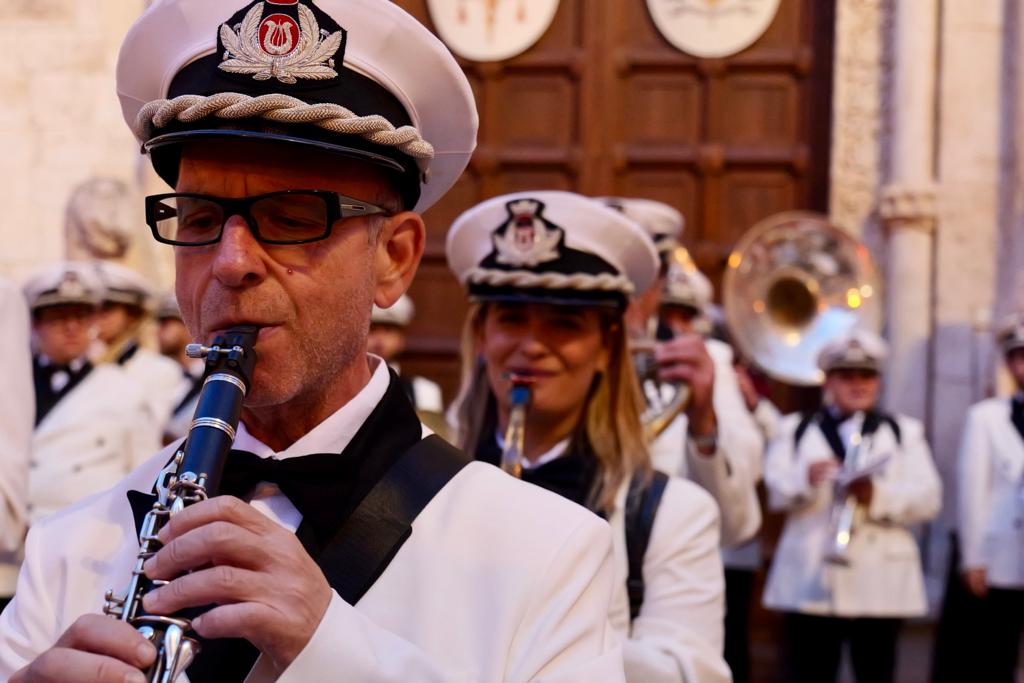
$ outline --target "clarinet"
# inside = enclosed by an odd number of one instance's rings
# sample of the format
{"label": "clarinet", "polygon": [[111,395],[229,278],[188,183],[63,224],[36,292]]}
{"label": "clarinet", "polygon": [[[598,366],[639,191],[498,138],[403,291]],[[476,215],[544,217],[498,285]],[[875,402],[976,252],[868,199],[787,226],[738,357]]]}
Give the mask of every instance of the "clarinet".
{"label": "clarinet", "polygon": [[171,462],[161,471],[154,486],[158,499],[144,517],[139,536],[139,549],[128,588],[121,597],[107,590],[104,613],[129,623],[156,646],[157,658],[147,673],[147,681],[154,683],[173,683],[189,666],[200,649],[199,642],[191,628],[191,616],[196,616],[194,611],[167,616],[151,614],[143,610],[142,599],[148,592],[170,582],[149,579],[144,575],[143,564],[161,548],[157,535],[170,518],[188,506],[217,495],[227,458],[234,440],[243,400],[248,390],[256,361],[255,345],[258,328],[251,326],[239,326],[214,339],[212,345],[191,344],[185,349],[190,358],[206,358],[203,386],[189,434]]}

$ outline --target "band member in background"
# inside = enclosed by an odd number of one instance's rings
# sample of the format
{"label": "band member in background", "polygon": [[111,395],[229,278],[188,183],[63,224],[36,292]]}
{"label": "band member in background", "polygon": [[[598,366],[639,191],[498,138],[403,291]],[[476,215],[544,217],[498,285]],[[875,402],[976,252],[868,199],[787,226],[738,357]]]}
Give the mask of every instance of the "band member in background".
{"label": "band member in background", "polygon": [[[145,574],[167,584],[146,594],[142,607],[156,616],[207,606],[192,625],[203,646],[186,672],[191,683],[304,682],[334,677],[383,683],[417,681],[623,681],[622,657],[606,623],[613,569],[609,526],[586,510],[466,457],[425,430],[393,373],[365,350],[372,304],[388,308],[408,289],[425,249],[426,231],[420,214],[442,197],[464,171],[475,145],[477,117],[471,86],[447,48],[415,19],[388,0],[296,0],[276,3],[235,0],[166,0],[153,4],[130,29],[120,54],[117,84],[124,113],[158,172],[176,191],[147,199],[147,222],[156,239],[175,246],[177,298],[190,333],[205,343],[238,324],[257,326],[256,365],[219,496],[190,505],[161,528],[161,550],[146,561]],[[135,681],[156,656],[152,645],[128,623],[96,614],[107,589],[127,584],[140,548],[136,516],[152,508],[154,481],[175,453],[172,445],[107,491],[48,519],[30,531],[16,597],[0,617],[0,678],[18,683]],[[289,43],[297,49],[285,60],[279,54]]]}
{"label": "band member in background", "polygon": [[[738,528],[743,521],[762,518],[756,487],[761,478],[765,444],[764,434],[755,420],[743,391],[740,377],[736,371],[733,349],[725,342],[709,336],[713,327],[710,313],[713,299],[713,287],[708,279],[691,264],[674,261],[668,266],[659,313],[660,319],[677,335],[701,335],[716,368],[713,400],[717,414],[722,415],[723,430],[731,436],[730,447],[724,454],[731,466],[744,469],[748,477],[725,480],[716,489],[724,517],[732,515]],[[725,655],[736,683],[745,683],[750,679],[749,616],[752,604],[755,575],[761,564],[761,546],[756,534],[740,542],[723,542],[722,553],[726,582]],[[679,439],[666,432],[654,444],[655,463],[678,463],[685,468],[690,464],[680,457],[673,445]]]}
{"label": "band member in background", "polygon": [[30,336],[29,312],[24,297],[16,285],[6,280],[0,279],[0,356],[6,391],[0,393],[0,501],[0,611],[5,606],[14,591],[17,577],[17,565],[28,520],[28,478],[31,442],[35,409],[32,364],[29,342]]}
{"label": "band member in background", "polygon": [[368,342],[368,352],[382,358],[399,375],[400,379],[422,420],[436,432],[443,433],[446,428],[441,388],[438,384],[424,377],[416,376],[403,376],[399,363],[399,358],[406,348],[406,332],[415,314],[414,304],[408,295],[403,295],[392,307],[384,309],[377,306],[372,309]]}
{"label": "band member in background", "polygon": [[[601,202],[621,212],[644,228],[658,251],[660,264],[657,278],[644,290],[635,293],[625,317],[631,338],[672,337],[655,345],[657,362],[664,367],[705,367],[713,378],[709,397],[693,397],[686,410],[656,438],[651,448],[652,463],[657,470],[691,479],[710,492],[718,504],[721,516],[723,548],[734,546],[752,538],[760,528],[761,514],[756,488],[760,473],[764,442],[743,403],[732,367],[732,353],[728,345],[705,337],[710,330],[709,320],[703,314],[711,302],[711,283],[690,264],[685,269],[676,257],[682,251],[678,243],[684,228],[683,216],[670,206],[652,200],[624,198],[601,198]],[[675,388],[644,383],[643,391],[661,393]],[[660,325],[660,334],[652,334],[651,327]]]}
{"label": "band member in background", "polygon": [[1024,451],[1024,312],[1007,319],[997,334],[997,340],[1017,390],[1011,398],[991,398],[974,405],[968,413],[960,449],[957,474],[958,490],[958,525],[961,579],[975,603],[959,615],[966,623],[961,625],[970,635],[966,643],[973,648],[965,650],[962,643],[949,643],[961,657],[970,661],[970,676],[994,683],[1012,683],[1016,678],[1021,633],[1024,622]]}
{"label": "band member in background", "polygon": [[131,269],[110,261],[96,261],[96,269],[103,287],[97,325],[99,340],[104,345],[96,360],[118,364],[141,389],[147,400],[149,415],[144,426],[152,435],[151,447],[143,452],[150,453],[164,445],[163,435],[172,413],[175,397],[180,385],[181,373],[178,365],[149,347],[143,337],[153,334],[150,326],[153,312],[157,304],[155,289],[142,275]]}
{"label": "band member in background", "polygon": [[[463,340],[464,382],[456,408],[461,445],[481,460],[498,465],[517,444],[504,442],[511,411],[510,391],[513,381],[528,381],[531,391],[521,456],[514,459],[523,480],[554,491],[608,519],[613,528],[618,577],[610,616],[612,625],[623,639],[627,680],[646,683],[665,681],[709,682],[730,680],[722,655],[723,581],[718,548],[718,515],[711,497],[691,482],[652,471],[640,418],[642,400],[629,351],[623,315],[631,292],[644,290],[657,275],[657,253],[638,225],[587,197],[565,192],[535,191],[495,197],[466,211],[453,224],[446,243],[450,268],[467,288],[471,303]],[[710,399],[711,372],[705,367],[665,369],[665,379],[691,381],[697,401]]]}
{"label": "band member in background", "polygon": [[[918,545],[908,527],[934,518],[941,506],[941,484],[919,421],[906,416],[883,413],[878,405],[882,364],[888,352],[884,341],[872,332],[855,330],[828,344],[819,354],[818,365],[825,374],[823,406],[809,415],[794,414],[784,417],[766,456],[765,479],[771,508],[788,513],[770,570],[764,596],[765,607],[785,612],[790,679],[798,683],[826,683],[836,680],[842,647],[848,642],[856,680],[860,683],[888,683],[894,681],[898,632],[904,618],[924,615],[928,611]],[[856,505],[852,526],[844,526],[839,513],[847,502]]]}
{"label": "band member in background", "polygon": [[171,291],[161,296],[154,316],[157,323],[157,340],[160,352],[164,356],[176,362],[180,368],[181,372],[178,388],[173,395],[171,416],[164,431],[164,444],[186,436],[195,412],[200,391],[202,387],[203,361],[191,358],[186,353],[186,348],[193,340],[184,323],[175,296]]}
{"label": "band member in background", "polygon": [[[102,288],[88,264],[70,262],[43,269],[24,284],[24,294],[30,308],[35,352],[32,359],[35,401],[35,427],[31,439],[27,494],[28,523],[33,524],[60,509],[109,486],[110,481],[122,478],[145,456],[137,429],[143,414],[143,396],[119,367],[110,364],[94,366],[87,356],[96,331],[97,306]],[[19,562],[13,557],[3,571],[14,573]],[[6,596],[12,595],[14,586],[9,585]]]}
{"label": "band member in background", "polygon": [[779,410],[767,396],[761,394],[749,367],[745,362],[738,358],[733,361],[739,388],[745,404],[752,415],[766,445],[774,439],[778,431],[780,421],[782,416]]}

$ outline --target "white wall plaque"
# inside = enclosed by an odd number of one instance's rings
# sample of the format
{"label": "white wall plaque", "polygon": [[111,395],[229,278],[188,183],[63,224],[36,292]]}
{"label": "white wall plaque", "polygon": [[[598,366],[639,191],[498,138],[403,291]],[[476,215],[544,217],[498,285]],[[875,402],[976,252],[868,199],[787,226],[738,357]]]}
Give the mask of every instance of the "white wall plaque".
{"label": "white wall plaque", "polygon": [[751,45],[764,34],[777,13],[781,0],[647,0],[648,7],[655,24],[666,39],[679,50],[698,57],[711,58],[724,57],[740,52]]}
{"label": "white wall plaque", "polygon": [[467,59],[477,61],[496,61],[510,58],[520,54],[536,43],[549,27],[557,10],[559,0],[427,0],[432,19],[440,37],[455,54]]}

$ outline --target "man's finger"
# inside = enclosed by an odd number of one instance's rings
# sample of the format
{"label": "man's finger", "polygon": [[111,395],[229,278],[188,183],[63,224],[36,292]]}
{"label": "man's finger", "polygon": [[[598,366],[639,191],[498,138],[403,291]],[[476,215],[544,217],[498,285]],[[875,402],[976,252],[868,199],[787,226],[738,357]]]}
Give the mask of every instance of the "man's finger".
{"label": "man's finger", "polygon": [[12,683],[145,683],[145,677],[140,669],[130,665],[116,658],[78,650],[57,647],[45,652],[27,667],[19,672],[11,679]]}
{"label": "man's finger", "polygon": [[159,614],[169,614],[186,608],[203,606],[210,604],[227,604],[259,600],[267,594],[266,585],[262,582],[260,573],[229,566],[218,566],[183,575],[146,595],[143,604],[146,610]]}
{"label": "man's finger", "polygon": [[115,658],[139,668],[150,666],[156,655],[155,647],[134,628],[127,623],[98,614],[87,614],[77,619],[72,625],[58,640],[56,649],[66,648]]}
{"label": "man's finger", "polygon": [[268,558],[266,538],[233,523],[222,521],[215,521],[201,527],[190,530],[173,539],[144,564],[148,578],[165,579],[173,578],[186,571],[209,565],[228,565],[254,569],[263,565]]}
{"label": "man's finger", "polygon": [[165,544],[191,530],[218,521],[230,522],[259,535],[267,532],[274,523],[246,503],[232,496],[219,496],[189,506],[172,516],[169,521],[161,530],[158,535],[160,542]]}
{"label": "man's finger", "polygon": [[200,636],[207,639],[220,638],[244,638],[253,642],[258,642],[260,633],[268,630],[263,627],[263,622],[277,617],[272,608],[253,602],[246,602],[215,607],[193,622],[193,627]]}

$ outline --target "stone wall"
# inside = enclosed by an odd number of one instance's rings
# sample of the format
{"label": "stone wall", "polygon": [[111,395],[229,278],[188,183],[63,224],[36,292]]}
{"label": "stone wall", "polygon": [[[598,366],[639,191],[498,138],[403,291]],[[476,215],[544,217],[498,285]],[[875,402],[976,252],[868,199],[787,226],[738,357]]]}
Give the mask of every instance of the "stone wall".
{"label": "stone wall", "polygon": [[[5,247],[0,252],[0,274],[18,279],[39,264],[56,260],[64,256],[63,232],[65,205],[73,187],[92,176],[109,176],[138,186],[139,162],[136,144],[122,121],[115,92],[114,71],[118,48],[124,33],[143,8],[144,0],[5,0],[0,3],[0,44],[4,45],[5,60],[0,60],[0,92],[4,93],[5,108],[0,109],[0,179],[0,239]],[[144,250],[133,258],[140,266],[153,266],[154,250],[145,239],[137,240]],[[140,212],[137,218],[141,237],[143,226]],[[166,279],[165,267],[161,262],[161,277]]]}
{"label": "stone wall", "polygon": [[[918,53],[903,40],[897,13],[921,11],[929,2],[898,5],[899,0],[838,0],[831,189],[832,220],[863,238],[886,268],[888,288],[921,287],[915,294],[930,309],[922,345],[899,349],[905,361],[925,369],[919,380],[898,382],[900,368],[890,368],[887,404],[923,418],[946,489],[943,514],[931,530],[932,591],[940,588],[947,530],[955,519],[955,464],[965,409],[973,402],[1006,388],[998,379],[999,359],[992,342],[993,327],[1007,312],[1024,307],[1024,136],[1024,82],[1018,66],[1024,56],[1024,10],[1009,0],[939,0],[933,37],[920,36],[929,21],[905,22]],[[897,311],[890,297],[885,336],[897,341],[922,320],[919,310]],[[900,246],[900,220],[919,220],[930,238],[913,237],[925,246],[893,259]],[[925,206],[898,211],[899,197],[926,199]],[[934,87],[922,88],[921,78],[934,79]],[[912,176],[909,189],[901,176]]]}

